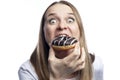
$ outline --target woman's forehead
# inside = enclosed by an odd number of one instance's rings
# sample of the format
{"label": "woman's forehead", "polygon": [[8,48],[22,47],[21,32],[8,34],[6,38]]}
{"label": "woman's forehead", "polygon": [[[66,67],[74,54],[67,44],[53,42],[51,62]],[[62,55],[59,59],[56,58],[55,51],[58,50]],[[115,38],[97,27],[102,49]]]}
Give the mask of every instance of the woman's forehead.
{"label": "woman's forehead", "polygon": [[73,14],[73,12],[71,8],[67,5],[63,4],[57,4],[53,5],[48,9],[46,13],[46,17],[50,16],[51,15],[58,14],[62,14],[60,15],[65,14]]}

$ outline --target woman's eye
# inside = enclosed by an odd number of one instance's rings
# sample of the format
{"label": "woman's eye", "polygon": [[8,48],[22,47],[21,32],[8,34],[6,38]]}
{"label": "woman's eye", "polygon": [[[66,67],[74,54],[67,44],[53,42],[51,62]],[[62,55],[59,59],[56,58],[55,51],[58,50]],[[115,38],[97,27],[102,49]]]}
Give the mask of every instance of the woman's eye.
{"label": "woman's eye", "polygon": [[76,20],[73,18],[68,18],[67,22],[70,23],[72,23]]}
{"label": "woman's eye", "polygon": [[50,19],[49,22],[51,24],[55,24],[57,22],[56,19]]}

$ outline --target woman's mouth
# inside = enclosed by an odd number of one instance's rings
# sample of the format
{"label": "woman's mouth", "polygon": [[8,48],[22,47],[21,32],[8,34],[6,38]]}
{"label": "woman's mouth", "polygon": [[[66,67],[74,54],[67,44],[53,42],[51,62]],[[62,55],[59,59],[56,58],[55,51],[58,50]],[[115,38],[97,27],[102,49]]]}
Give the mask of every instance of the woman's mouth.
{"label": "woman's mouth", "polygon": [[70,36],[67,34],[59,34],[54,37],[63,36]]}

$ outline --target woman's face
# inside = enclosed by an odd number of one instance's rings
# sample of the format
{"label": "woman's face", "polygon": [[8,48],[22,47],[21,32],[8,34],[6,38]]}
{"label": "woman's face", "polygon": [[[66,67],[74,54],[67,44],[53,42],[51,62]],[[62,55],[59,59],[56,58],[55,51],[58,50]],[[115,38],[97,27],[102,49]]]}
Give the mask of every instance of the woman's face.
{"label": "woman's face", "polygon": [[49,45],[50,45],[52,40],[56,37],[61,35],[65,35],[74,37],[79,40],[80,35],[78,25],[76,19],[72,10],[69,6],[62,4],[56,4],[54,5],[48,9],[45,15],[45,22],[44,29],[45,39],[48,44]]}

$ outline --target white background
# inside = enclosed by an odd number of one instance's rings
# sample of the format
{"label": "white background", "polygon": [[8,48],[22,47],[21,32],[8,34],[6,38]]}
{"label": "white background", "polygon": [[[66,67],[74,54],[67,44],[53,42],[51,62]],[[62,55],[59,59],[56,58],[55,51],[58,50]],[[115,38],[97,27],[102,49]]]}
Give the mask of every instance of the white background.
{"label": "white background", "polygon": [[[37,43],[39,30],[40,22],[41,17],[44,11],[51,2],[55,1],[53,0],[47,0],[49,1],[43,0],[0,0],[0,80],[19,80],[17,72],[21,64],[29,58],[31,54]],[[119,0],[69,0],[70,2],[76,6],[79,11],[82,18],[83,23],[84,27],[89,50],[90,52],[94,52],[96,55],[100,56],[103,61],[104,65],[104,80],[120,80],[119,74],[120,70],[120,64],[119,60],[120,60],[119,56],[120,52],[120,38],[119,33],[120,35],[120,28],[119,30],[120,24],[120,5]]]}

